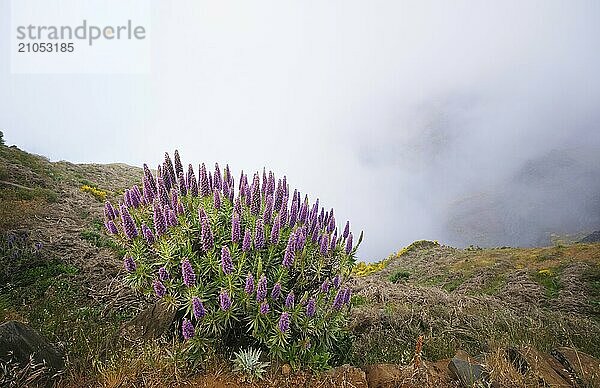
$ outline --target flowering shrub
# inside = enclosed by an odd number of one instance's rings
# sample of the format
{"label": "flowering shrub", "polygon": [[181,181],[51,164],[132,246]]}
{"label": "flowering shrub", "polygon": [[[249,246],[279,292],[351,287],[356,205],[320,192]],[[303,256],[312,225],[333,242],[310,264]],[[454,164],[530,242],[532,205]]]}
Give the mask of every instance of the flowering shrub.
{"label": "flowering shrub", "polygon": [[358,277],[367,276],[382,270],[386,268],[391,258],[387,258],[378,262],[370,263],[360,262],[355,265],[352,270],[353,275]]}
{"label": "flowering shrub", "polygon": [[89,185],[84,185],[79,189],[83,192],[86,192],[90,194],[99,201],[103,203],[106,199],[106,197],[107,193],[105,191]]}
{"label": "flowering shrub", "polygon": [[180,334],[189,344],[194,353],[206,347],[235,349],[241,347],[254,346],[268,350],[272,357],[288,361],[294,365],[303,364],[325,366],[347,333],[346,326],[351,291],[346,283],[355,261],[354,257],[362,236],[354,246],[349,221],[338,231],[333,209],[326,211],[317,200],[312,204],[296,190],[291,194],[286,178],[276,180],[272,172],[248,176],[242,172],[237,187],[228,165],[222,172],[217,164],[211,173],[203,163],[196,172],[190,164],[186,173],[176,150],[173,164],[168,153],[155,178],[148,167],[144,165],[143,185],[126,190],[118,206],[106,202],[104,211],[107,231],[127,249],[124,261],[127,282],[137,290],[153,295],[182,312]]}

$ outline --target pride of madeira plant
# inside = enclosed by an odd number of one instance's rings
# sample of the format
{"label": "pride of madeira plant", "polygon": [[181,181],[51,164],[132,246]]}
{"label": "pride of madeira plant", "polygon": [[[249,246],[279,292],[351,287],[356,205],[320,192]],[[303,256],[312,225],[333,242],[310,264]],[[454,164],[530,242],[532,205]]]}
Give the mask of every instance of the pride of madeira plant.
{"label": "pride of madeira plant", "polygon": [[155,178],[145,164],[142,189],[136,186],[126,191],[118,207],[106,202],[104,211],[107,231],[127,250],[124,259],[127,283],[137,290],[155,296],[184,314],[179,326],[181,335],[189,345],[190,352],[197,353],[207,348],[232,350],[252,346],[267,350],[272,358],[319,368],[326,367],[347,334],[347,317],[349,312],[351,292],[346,283],[355,262],[355,253],[362,238],[354,246],[349,221],[338,231],[333,209],[326,212],[317,199],[313,204],[296,189],[291,196],[286,177],[277,180],[272,172],[255,173],[252,178],[242,172],[235,192],[234,179],[227,165],[221,173],[218,163],[211,174],[203,163],[199,168],[197,180],[192,164],[185,173],[177,150],[173,164],[168,153]]}

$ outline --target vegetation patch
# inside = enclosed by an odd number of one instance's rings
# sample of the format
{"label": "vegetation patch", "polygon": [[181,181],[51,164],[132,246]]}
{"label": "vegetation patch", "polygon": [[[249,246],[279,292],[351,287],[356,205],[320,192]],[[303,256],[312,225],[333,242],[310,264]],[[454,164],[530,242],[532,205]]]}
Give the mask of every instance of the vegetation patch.
{"label": "vegetation patch", "polygon": [[399,269],[394,272],[388,277],[389,281],[393,283],[396,283],[408,280],[410,277],[410,272],[406,270],[402,269]]}
{"label": "vegetation patch", "polygon": [[359,262],[353,267],[352,272],[353,276],[361,277],[363,276],[367,276],[382,270],[386,268],[391,258],[388,258],[375,263],[371,263]]}
{"label": "vegetation patch", "polygon": [[[351,289],[348,282],[362,235],[354,242],[349,222],[338,228],[333,210],[327,211],[316,201],[311,204],[307,196],[302,197],[298,191],[291,193],[285,178],[277,180],[272,172],[253,175],[240,177],[238,196],[234,195],[234,182],[228,166],[222,172],[217,164],[212,175],[202,163],[197,179],[191,164],[184,179],[181,161],[177,152],[174,165],[167,154],[159,176],[155,177],[145,164],[142,189],[134,185],[123,194],[124,202],[116,209],[109,201],[104,206],[105,225],[108,232],[126,252],[124,259],[125,281],[131,288],[178,311],[181,317],[178,330],[185,341],[188,355],[202,361],[209,349],[225,356],[240,348],[260,349],[272,359],[287,362],[294,368],[305,366],[316,371],[344,361],[350,341],[347,322],[350,310]],[[86,233],[84,237],[99,241],[93,233]]]}
{"label": "vegetation patch", "polygon": [[353,307],[357,307],[362,306],[368,304],[368,300],[365,296],[359,295],[352,295],[350,302]]}
{"label": "vegetation patch", "polygon": [[488,295],[497,295],[502,289],[506,283],[506,275],[502,273],[500,274],[496,274],[486,281],[484,285],[481,290],[481,293]]}
{"label": "vegetation patch", "polygon": [[557,297],[561,288],[560,279],[560,268],[547,268],[545,269],[541,269],[533,273],[533,279],[545,288],[545,292],[548,298],[552,299]]}
{"label": "vegetation patch", "polygon": [[105,201],[107,196],[107,192],[96,187],[85,184],[81,186],[80,190],[83,192],[89,193],[91,195],[97,200],[100,202],[104,202]]}

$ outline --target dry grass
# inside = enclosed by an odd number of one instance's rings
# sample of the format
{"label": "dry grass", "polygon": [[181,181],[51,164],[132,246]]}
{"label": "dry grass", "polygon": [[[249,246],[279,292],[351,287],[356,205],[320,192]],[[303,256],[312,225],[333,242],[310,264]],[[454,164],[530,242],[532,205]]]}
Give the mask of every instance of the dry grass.
{"label": "dry grass", "polygon": [[[388,267],[372,276],[354,279],[353,290],[361,305],[354,309],[353,327],[356,336],[352,361],[360,365],[382,362],[405,363],[416,338],[421,334],[425,335],[424,358],[434,360],[452,357],[457,349],[462,349],[474,354],[486,352],[500,346],[532,345],[541,350],[547,351],[556,346],[574,346],[595,356],[600,356],[600,316],[596,312],[590,278],[600,250],[600,245],[583,244],[578,246],[560,248],[469,250],[431,246],[402,255],[389,263]],[[556,272],[559,287],[555,296],[549,297],[546,285],[537,280],[532,270],[545,267],[535,258],[553,253],[551,260],[561,260],[561,270]],[[400,269],[411,274],[406,280],[395,284],[389,281],[389,275]],[[515,263],[522,263],[519,270],[515,268]]]}

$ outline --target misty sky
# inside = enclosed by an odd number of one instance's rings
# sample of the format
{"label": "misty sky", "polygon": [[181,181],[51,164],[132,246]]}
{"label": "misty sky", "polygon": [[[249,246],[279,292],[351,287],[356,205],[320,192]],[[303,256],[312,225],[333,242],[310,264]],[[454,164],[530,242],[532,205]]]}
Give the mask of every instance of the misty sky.
{"label": "misty sky", "polygon": [[166,152],[178,148],[185,162],[229,163],[237,174],[270,167],[277,175],[287,175],[290,184],[336,210],[338,220],[350,219],[354,230],[366,232],[359,257],[366,260],[380,259],[418,238],[468,245],[477,226],[453,228],[457,212],[489,213],[488,204],[493,208],[490,224],[497,224],[497,215],[511,214],[489,244],[530,244],[536,237],[521,239],[522,232],[511,229],[513,220],[526,220],[537,234],[566,227],[565,231],[600,229],[600,125],[600,2],[596,1],[210,1],[152,1],[151,75],[11,75],[9,56],[10,14],[8,1],[0,0],[0,117],[0,126],[8,143],[55,160],[156,165]]}

